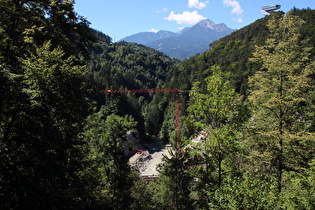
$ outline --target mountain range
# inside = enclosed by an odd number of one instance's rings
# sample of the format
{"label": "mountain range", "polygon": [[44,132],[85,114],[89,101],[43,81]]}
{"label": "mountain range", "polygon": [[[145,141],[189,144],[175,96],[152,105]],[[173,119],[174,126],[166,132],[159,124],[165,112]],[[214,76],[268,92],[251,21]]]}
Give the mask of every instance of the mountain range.
{"label": "mountain range", "polygon": [[143,32],[139,33],[126,37],[121,40],[122,41],[132,42],[144,45],[155,49],[171,57],[180,59],[182,60],[203,52],[209,49],[209,45],[210,43],[232,33],[234,30],[227,27],[224,23],[216,24],[210,20],[207,19],[202,21],[191,27],[187,27],[183,29],[176,33],[168,31],[161,30],[157,32]]}

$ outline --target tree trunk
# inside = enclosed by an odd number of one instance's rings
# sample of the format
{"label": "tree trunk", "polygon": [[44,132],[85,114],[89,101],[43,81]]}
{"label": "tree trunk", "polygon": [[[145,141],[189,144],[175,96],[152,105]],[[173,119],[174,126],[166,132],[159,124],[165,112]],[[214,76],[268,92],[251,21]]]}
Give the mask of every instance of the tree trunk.
{"label": "tree trunk", "polygon": [[219,184],[218,185],[220,189],[221,185],[221,175],[222,171],[221,173],[222,168],[221,170],[222,158],[222,152],[220,148],[220,143],[219,146],[219,158],[218,162],[219,172]]}
{"label": "tree trunk", "polygon": [[219,155],[219,189],[221,187],[221,183],[222,179],[221,178],[221,172],[222,174],[221,170],[222,172],[221,166],[222,162],[221,157],[221,152]]}
{"label": "tree trunk", "polygon": [[279,91],[280,97],[279,114],[279,135],[280,133],[279,140],[279,146],[278,161],[278,165],[277,178],[278,184],[277,189],[278,187],[278,192],[280,195],[281,191],[282,172],[283,166],[283,160],[282,156],[283,150],[283,139],[282,141],[283,135],[283,116],[282,103],[281,105],[282,99],[282,81],[282,70],[280,73],[280,87]]}

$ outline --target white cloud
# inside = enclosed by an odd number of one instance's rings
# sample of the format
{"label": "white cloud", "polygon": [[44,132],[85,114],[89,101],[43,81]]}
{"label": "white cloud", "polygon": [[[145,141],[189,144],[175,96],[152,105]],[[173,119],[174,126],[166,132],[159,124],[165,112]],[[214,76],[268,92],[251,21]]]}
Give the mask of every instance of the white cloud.
{"label": "white cloud", "polygon": [[174,11],[171,11],[170,15],[166,18],[165,19],[169,21],[173,21],[173,20],[177,22],[177,24],[187,24],[192,25],[197,23],[201,21],[202,20],[207,19],[198,13],[197,11],[189,12],[191,11],[184,11],[183,14],[174,14]]}
{"label": "white cloud", "polygon": [[228,7],[232,7],[232,11],[230,12],[233,14],[240,15],[244,12],[243,11],[241,7],[239,2],[235,0],[223,0],[223,2],[224,6]]}
{"label": "white cloud", "polygon": [[169,10],[166,8],[161,9],[163,10],[157,10],[156,13],[168,12],[167,11]]}
{"label": "white cloud", "polygon": [[242,23],[243,22],[243,18],[241,17],[239,18],[232,18],[235,22]]}
{"label": "white cloud", "polygon": [[198,1],[200,0],[189,0],[188,5],[189,9],[190,8],[194,7],[198,9],[202,9],[206,7],[206,4],[204,4],[209,2],[207,0],[205,3],[201,2]]}
{"label": "white cloud", "polygon": [[148,32],[152,32],[157,33],[159,30],[153,28],[149,30],[148,31]]}

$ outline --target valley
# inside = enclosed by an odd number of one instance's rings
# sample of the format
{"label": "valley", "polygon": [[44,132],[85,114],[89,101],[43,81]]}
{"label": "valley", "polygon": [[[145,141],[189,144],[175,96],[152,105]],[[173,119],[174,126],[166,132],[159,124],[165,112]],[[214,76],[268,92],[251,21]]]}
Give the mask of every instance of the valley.
{"label": "valley", "polygon": [[[74,11],[74,1],[22,1],[4,0],[0,6],[0,209],[159,209],[314,209],[315,199],[315,90],[315,10],[293,8],[288,12],[277,11],[263,17],[238,30],[229,29],[225,24],[216,24],[202,16],[200,10],[205,8],[211,1],[185,1],[183,8],[191,9],[182,14],[162,7],[157,10],[153,7],[138,15],[142,20],[153,21],[143,16],[144,12],[164,20],[181,22],[184,14],[202,21],[177,33],[162,30],[156,33],[140,33],[115,43],[111,37],[96,29],[92,29],[89,21]],[[136,7],[151,6],[154,1],[126,1],[114,9],[110,6],[118,1],[98,1],[105,4],[99,14],[108,14],[110,18],[99,21],[107,28],[114,20],[111,12],[131,15],[127,5]],[[231,13],[241,21],[243,12],[238,1],[222,1],[218,7]],[[118,25],[121,30],[129,29]]]}

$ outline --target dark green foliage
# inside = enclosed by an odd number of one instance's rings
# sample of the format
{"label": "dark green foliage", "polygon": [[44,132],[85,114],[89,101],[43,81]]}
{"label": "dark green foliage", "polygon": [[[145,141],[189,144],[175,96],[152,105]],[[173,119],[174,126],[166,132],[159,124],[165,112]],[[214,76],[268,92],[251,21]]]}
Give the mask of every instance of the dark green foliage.
{"label": "dark green foliage", "polygon": [[86,142],[88,142],[88,146],[85,161],[90,165],[82,172],[81,177],[90,176],[92,180],[96,179],[98,185],[90,186],[95,188],[90,188],[98,202],[95,204],[91,203],[90,206],[99,205],[98,208],[113,209],[126,209],[131,205],[132,201],[130,188],[133,186],[133,178],[131,170],[132,170],[127,163],[127,160],[124,153],[122,143],[127,140],[126,138],[126,132],[134,128],[136,124],[131,117],[125,116],[124,118],[116,115],[112,115],[104,116],[105,110],[105,106],[98,112],[88,117],[85,132],[83,135]]}
{"label": "dark green foliage", "polygon": [[116,89],[121,87],[130,89],[143,88],[161,88],[164,84],[166,78],[170,77],[172,72],[172,67],[176,61],[152,49],[144,47],[145,46],[125,42],[121,42],[109,45],[109,44],[102,42],[93,45],[92,55],[94,55],[88,66],[91,73],[93,73],[97,84],[105,88],[109,88]]}
{"label": "dark green foliage", "polygon": [[106,35],[103,33],[97,30],[92,29],[92,31],[96,38],[98,42],[103,42],[109,44],[113,43],[112,42],[112,38],[107,35]]}
{"label": "dark green foliage", "polygon": [[42,1],[34,0],[18,1],[2,0],[0,6],[1,15],[0,20],[1,29],[0,34],[0,55],[5,57],[5,63],[15,66],[19,63],[18,58],[28,55],[30,51],[34,52],[36,48],[42,46],[46,41],[51,40],[53,48],[61,46],[65,53],[64,59],[71,56],[75,56],[78,58],[82,54],[85,58],[89,58],[88,46],[91,42],[96,40],[93,36],[86,20],[77,16],[73,9],[73,2],[60,0],[54,1]]}
{"label": "dark green foliage", "polygon": [[190,196],[190,187],[193,180],[193,174],[189,173],[191,161],[187,161],[189,157],[189,153],[188,150],[182,150],[182,148],[175,151],[170,151],[171,157],[164,156],[165,163],[161,172],[161,174],[156,184],[149,187],[154,187],[154,194],[152,198],[154,209],[193,209],[193,202]]}
{"label": "dark green foliage", "polygon": [[100,94],[98,90],[105,89],[138,89],[161,88],[165,85],[165,81],[172,77],[173,68],[178,61],[170,58],[152,49],[134,43],[122,42],[111,44],[103,42],[99,42],[93,45],[92,54],[92,59],[88,64],[87,87],[90,88],[90,97],[98,102],[98,107],[109,104],[112,99],[119,98],[118,109],[120,115],[128,114],[133,116],[138,123],[138,130],[143,137],[147,132],[151,135],[157,135],[161,127],[164,113],[168,103],[165,97],[160,95],[164,93],[150,94],[122,94],[118,95]]}
{"label": "dark green foliage", "polygon": [[315,26],[315,12],[309,8],[300,10],[301,9],[294,8],[290,11],[292,15],[294,15],[298,16],[308,23],[306,24],[300,28],[300,41],[310,39],[306,43],[305,42],[306,46],[313,48],[311,50],[311,56],[314,57],[315,53],[314,42],[315,44],[315,32],[314,34]]}
{"label": "dark green foliage", "polygon": [[[293,9],[290,13],[301,17],[306,22],[287,36],[287,42],[267,41],[267,37],[279,38],[279,30],[267,29],[268,20],[281,22],[283,13],[279,12],[264,18],[212,44],[211,50],[180,63],[152,49],[139,45],[123,42],[112,44],[111,38],[88,27],[88,22],[74,13],[72,1],[24,1],[1,0],[0,8],[0,209],[195,209],[251,209],[278,208],[315,209],[314,162],[315,100],[314,87],[314,23],[314,11]],[[149,183],[139,178],[139,174],[131,169],[124,154],[122,145],[126,140],[126,132],[136,128],[142,138],[147,135],[158,135],[171,142],[175,149],[174,101],[176,96],[172,93],[138,94],[100,94],[101,89],[123,89],[176,88],[184,90],[194,89],[198,92],[179,94],[181,116],[191,116],[181,119],[181,144],[166,161],[158,181]],[[185,137],[192,137],[201,130],[205,131],[204,143],[193,144]],[[274,62],[274,72],[270,73],[270,59]],[[278,43],[287,48],[283,51],[276,48]],[[243,125],[249,118],[249,126],[246,130]],[[88,117],[91,106],[97,107]],[[86,61],[86,67],[75,65]],[[256,64],[248,58],[256,56]],[[246,99],[251,101],[251,113]],[[278,54],[285,55],[279,62]],[[277,51],[275,57],[267,57]],[[99,43],[90,44],[98,38]],[[280,77],[284,83],[276,82]],[[252,90],[248,89],[248,79]],[[289,57],[284,53],[292,52]],[[280,194],[279,183],[282,183]]]}
{"label": "dark green foliage", "polygon": [[88,44],[95,40],[91,33],[86,20],[78,17],[73,10],[73,3],[69,1],[22,1],[2,0],[0,4],[0,78],[1,82],[0,121],[0,208],[4,209],[13,208],[63,208],[67,207],[72,208],[78,207],[82,199],[79,188],[80,182],[74,173],[80,168],[81,155],[75,146],[83,144],[77,136],[82,130],[84,121],[88,114],[88,105],[85,99],[85,91],[83,87],[83,68],[76,65],[74,59],[83,56],[88,59]]}
{"label": "dark green foliage", "polygon": [[84,96],[82,72],[84,68],[74,65],[71,59],[63,60],[63,52],[57,49],[50,51],[50,43],[47,43],[28,59],[21,64],[25,74],[20,76],[7,73],[8,69],[3,68],[2,71],[9,86],[15,84],[15,91],[9,90],[12,96],[5,98],[1,115],[1,179],[1,188],[0,195],[7,201],[2,203],[2,207],[27,208],[26,201],[30,207],[53,207],[60,208],[65,203],[71,204],[73,198],[68,197],[67,193],[73,179],[75,179],[74,173],[77,169],[76,150],[74,146],[80,143],[77,137],[82,128],[82,124],[87,114],[87,105]]}
{"label": "dark green foliage", "polygon": [[275,185],[276,184],[275,180],[267,180],[262,177],[256,175],[252,175],[248,173],[244,173],[243,176],[236,178],[232,178],[228,177],[224,182],[222,187],[214,192],[209,192],[208,194],[209,200],[208,204],[208,208],[213,209],[266,209],[281,208],[277,205],[278,200],[274,193]]}
{"label": "dark green foliage", "polygon": [[[133,201],[133,202],[129,207],[129,209],[135,209],[133,210],[143,209],[147,209],[145,210],[152,209],[159,209],[157,208],[161,206],[155,206],[155,205],[152,201],[152,196],[155,195],[154,190],[156,189],[155,186],[158,186],[158,183],[154,182],[156,181],[148,183],[149,182],[142,179],[139,179],[139,177],[136,178],[138,178],[134,183],[131,189],[131,194]],[[139,176],[137,172],[136,176]]]}
{"label": "dark green foliage", "polygon": [[[192,187],[192,191],[196,201],[194,202],[201,208],[205,208],[210,200],[211,205],[215,204],[214,196],[219,189],[223,187],[226,178],[231,177],[238,176],[240,171],[237,167],[237,158],[241,157],[238,153],[240,150],[241,128],[244,123],[248,120],[249,114],[245,112],[247,110],[246,105],[242,104],[238,93],[237,95],[229,82],[230,74],[221,72],[219,67],[212,67],[213,75],[205,78],[206,88],[204,91],[200,86],[200,82],[196,82],[193,88],[193,92],[190,93],[191,99],[188,109],[188,116],[185,120],[186,124],[191,132],[192,138],[200,138],[199,142],[191,142],[190,145],[191,150],[190,154],[190,158],[195,161],[192,171],[197,180]],[[243,115],[245,118],[238,118]],[[240,110],[239,107],[245,107]]]}

